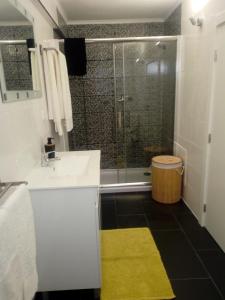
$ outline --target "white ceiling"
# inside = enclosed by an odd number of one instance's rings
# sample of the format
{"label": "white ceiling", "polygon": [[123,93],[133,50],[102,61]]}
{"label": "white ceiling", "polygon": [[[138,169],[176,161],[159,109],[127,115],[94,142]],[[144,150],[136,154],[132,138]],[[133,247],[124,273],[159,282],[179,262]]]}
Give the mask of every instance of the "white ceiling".
{"label": "white ceiling", "polygon": [[28,21],[11,3],[7,0],[0,0],[0,24],[4,24],[6,23],[7,25],[12,24],[27,24],[28,22]]}
{"label": "white ceiling", "polygon": [[118,20],[129,21],[136,20],[145,21],[149,20],[162,21],[166,19],[175,8],[182,0],[58,0],[59,3],[63,11],[68,23],[84,23],[89,21],[98,22],[105,21],[105,23],[112,22]]}

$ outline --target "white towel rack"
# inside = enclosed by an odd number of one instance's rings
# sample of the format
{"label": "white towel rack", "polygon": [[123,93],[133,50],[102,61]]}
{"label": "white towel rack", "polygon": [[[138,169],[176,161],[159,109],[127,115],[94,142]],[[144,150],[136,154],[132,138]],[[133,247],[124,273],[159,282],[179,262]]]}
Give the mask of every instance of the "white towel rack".
{"label": "white towel rack", "polygon": [[24,181],[20,181],[16,182],[4,182],[6,183],[0,182],[0,199],[12,186],[16,186],[22,184],[26,184],[27,186],[28,182]]}

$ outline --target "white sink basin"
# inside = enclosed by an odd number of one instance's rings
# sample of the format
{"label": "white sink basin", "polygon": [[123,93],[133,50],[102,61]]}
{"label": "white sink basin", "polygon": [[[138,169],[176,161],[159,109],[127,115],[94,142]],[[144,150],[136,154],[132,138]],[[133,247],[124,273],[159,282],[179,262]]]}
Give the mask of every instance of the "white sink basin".
{"label": "white sink basin", "polygon": [[100,150],[91,150],[89,151],[80,151],[60,152],[56,154],[59,156],[60,160],[50,161],[49,166],[43,167],[39,164],[34,167],[32,171],[26,179],[28,181],[28,185],[29,189],[37,189],[60,188],[81,187],[85,187],[100,186]]}
{"label": "white sink basin", "polygon": [[63,157],[59,160],[52,163],[51,162],[50,168],[52,168],[53,172],[52,176],[62,176],[60,177],[69,176],[75,176],[82,175],[88,172],[87,171],[87,170],[90,157],[86,155],[81,155],[77,156],[65,156]]}

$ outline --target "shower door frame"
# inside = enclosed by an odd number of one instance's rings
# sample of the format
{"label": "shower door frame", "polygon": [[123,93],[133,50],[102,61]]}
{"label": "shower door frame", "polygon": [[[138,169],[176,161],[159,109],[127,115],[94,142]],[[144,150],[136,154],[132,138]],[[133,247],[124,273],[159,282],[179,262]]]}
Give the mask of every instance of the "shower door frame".
{"label": "shower door frame", "polygon": [[[177,41],[176,68],[175,93],[175,102],[174,123],[174,142],[175,144],[179,131],[179,117],[180,119],[179,112],[179,105],[181,86],[181,80],[180,76],[182,65],[182,60],[181,51],[182,41],[183,41],[181,36],[151,36],[147,37],[122,38],[100,39],[96,39],[100,42],[105,41],[112,42],[114,48],[114,44],[131,42],[152,41],[154,42],[159,41]],[[103,193],[114,192],[122,192],[143,191],[147,191],[151,190],[151,184],[146,182],[118,183],[108,184],[104,184],[101,186],[101,190]],[[114,89],[116,89],[115,80],[115,56],[114,59]],[[115,105],[117,105],[116,101],[117,103],[116,92],[114,96]],[[117,115],[116,116],[116,133],[118,124]],[[117,168],[117,180],[119,177],[119,172],[121,171]],[[125,76],[123,71],[123,77]],[[124,100],[124,106],[125,104],[125,98]],[[113,50],[113,55],[115,54]],[[124,59],[122,63],[124,64]],[[117,112],[115,110],[115,115]],[[176,152],[176,149],[173,150]],[[123,69],[124,72],[124,65]]]}
{"label": "shower door frame", "polygon": [[[96,43],[110,43],[114,44],[117,43],[140,42],[144,42],[150,41],[154,42],[161,41],[177,41],[176,69],[175,92],[175,101],[174,124],[174,144],[179,134],[179,123],[180,117],[179,112],[180,108],[181,88],[181,80],[180,76],[183,68],[182,63],[182,53],[181,49],[182,49],[183,40],[182,36],[147,36],[143,37],[135,37],[113,38],[105,38],[85,39],[85,43],[89,44]],[[101,193],[120,192],[145,191],[151,190],[151,184],[146,182],[136,182],[132,183],[121,183],[105,184],[101,185]],[[115,94],[115,106],[117,100]],[[117,175],[119,171],[117,168]],[[175,146],[174,151],[176,152]],[[115,66],[114,71],[115,73]]]}
{"label": "shower door frame", "polygon": [[[101,43],[106,42],[110,43],[129,42],[148,41],[175,41],[179,39],[181,37],[179,36],[174,36],[170,35],[172,36],[152,36],[136,37],[132,37],[114,38],[99,38],[89,39],[85,39],[85,43]],[[62,41],[64,41],[63,39]]]}

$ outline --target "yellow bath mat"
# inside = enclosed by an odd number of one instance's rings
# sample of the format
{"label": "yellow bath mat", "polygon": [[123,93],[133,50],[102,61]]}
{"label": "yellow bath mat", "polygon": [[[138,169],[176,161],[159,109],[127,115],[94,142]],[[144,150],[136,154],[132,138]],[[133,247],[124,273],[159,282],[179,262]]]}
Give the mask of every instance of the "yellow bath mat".
{"label": "yellow bath mat", "polygon": [[148,228],[132,228],[130,229],[102,230],[102,243],[101,247],[102,255],[102,279],[101,300],[148,300],[159,299],[157,300],[171,299],[175,298],[169,281],[158,251],[153,238]]}

